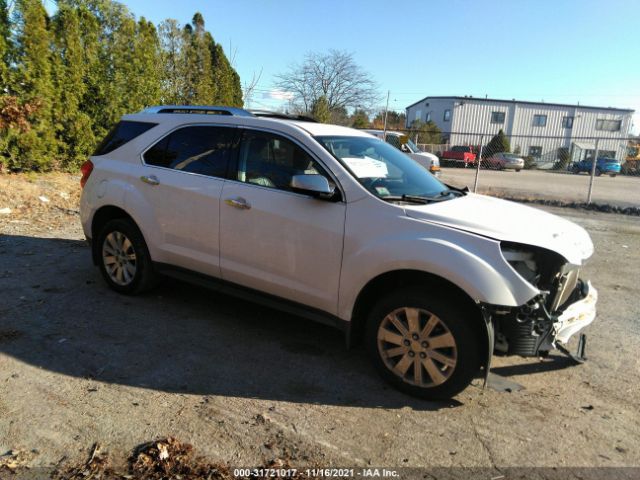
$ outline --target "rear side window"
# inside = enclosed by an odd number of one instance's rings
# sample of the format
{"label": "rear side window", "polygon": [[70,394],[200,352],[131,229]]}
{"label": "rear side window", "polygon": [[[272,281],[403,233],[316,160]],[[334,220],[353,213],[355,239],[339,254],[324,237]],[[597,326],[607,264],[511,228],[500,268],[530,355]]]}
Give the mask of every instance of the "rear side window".
{"label": "rear side window", "polygon": [[109,133],[96,149],[94,156],[98,156],[107,154],[127,143],[157,125],[156,123],[129,121],[120,121]]}
{"label": "rear side window", "polygon": [[235,128],[199,126],[183,128],[172,133],[147,150],[143,156],[145,164],[216,177],[225,177],[234,146],[236,134]]}

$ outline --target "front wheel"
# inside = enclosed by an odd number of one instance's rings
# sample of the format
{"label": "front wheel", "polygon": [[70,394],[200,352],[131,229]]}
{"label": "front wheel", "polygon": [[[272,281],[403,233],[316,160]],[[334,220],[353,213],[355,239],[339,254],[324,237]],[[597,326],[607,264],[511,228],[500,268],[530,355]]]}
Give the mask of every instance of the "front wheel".
{"label": "front wheel", "polygon": [[115,219],[108,222],[103,228],[98,236],[96,246],[99,256],[99,267],[104,278],[109,286],[118,293],[129,294],[140,293],[153,287],[156,282],[156,277],[148,250],[142,234],[136,225],[128,219]]}
{"label": "front wheel", "polygon": [[515,169],[516,172],[520,172],[522,170],[520,169]]}
{"label": "front wheel", "polygon": [[479,328],[479,319],[474,313],[460,306],[460,302],[445,295],[429,294],[424,288],[395,292],[380,300],[371,311],[368,319],[366,335],[367,348],[376,368],[384,379],[403,392],[426,399],[447,399],[464,390],[479,371],[481,364],[479,343],[484,336]]}

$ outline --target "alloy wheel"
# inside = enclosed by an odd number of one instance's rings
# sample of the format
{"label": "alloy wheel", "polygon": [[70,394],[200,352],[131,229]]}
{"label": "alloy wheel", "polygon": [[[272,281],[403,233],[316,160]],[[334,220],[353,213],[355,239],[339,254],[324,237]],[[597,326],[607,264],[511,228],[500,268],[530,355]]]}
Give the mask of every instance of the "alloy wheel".
{"label": "alloy wheel", "polygon": [[116,284],[122,286],[127,286],[132,282],[136,274],[137,260],[135,250],[131,241],[122,232],[116,231],[111,231],[105,238],[102,248],[102,258],[106,272],[110,279]]}
{"label": "alloy wheel", "polygon": [[456,342],[454,336],[446,325],[439,317],[424,309],[408,307],[402,307],[391,312],[381,321],[377,334],[378,351],[386,367],[405,382],[421,387],[434,387],[442,384],[450,378],[456,367],[458,355]]}

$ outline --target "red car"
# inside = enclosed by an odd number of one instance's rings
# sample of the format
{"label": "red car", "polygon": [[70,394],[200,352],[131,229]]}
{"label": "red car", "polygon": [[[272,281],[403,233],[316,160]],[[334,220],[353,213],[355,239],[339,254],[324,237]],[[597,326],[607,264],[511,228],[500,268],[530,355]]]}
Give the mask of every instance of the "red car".
{"label": "red car", "polygon": [[476,154],[473,147],[469,146],[454,146],[450,149],[442,153],[442,163],[447,164],[452,164],[463,167],[474,166],[476,159]]}

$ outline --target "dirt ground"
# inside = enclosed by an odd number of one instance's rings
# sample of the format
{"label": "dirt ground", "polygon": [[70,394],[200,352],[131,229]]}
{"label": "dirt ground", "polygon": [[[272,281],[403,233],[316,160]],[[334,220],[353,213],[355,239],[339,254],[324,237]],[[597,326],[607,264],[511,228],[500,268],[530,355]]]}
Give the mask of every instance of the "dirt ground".
{"label": "dirt ground", "polygon": [[[577,367],[558,353],[547,359],[495,358],[492,372],[510,388],[481,389],[479,381],[450,402],[434,403],[412,399],[386,386],[371,368],[361,347],[346,351],[341,335],[330,328],[175,281],[166,281],[152,293],[136,297],[123,297],[108,289],[91,263],[77,215],[78,178],[64,175],[0,177],[0,217],[0,461],[19,451],[33,478],[45,477],[52,469],[86,460],[94,444],[99,443],[114,465],[122,465],[137,445],[170,435],[190,444],[208,461],[223,461],[238,467],[262,465],[275,458],[288,458],[294,466],[391,467],[419,473],[418,478],[451,478],[461,468],[479,469],[480,478],[498,478],[515,467],[526,469],[545,467],[570,468],[573,477],[580,468],[629,467],[607,473],[607,478],[638,478],[640,470],[640,326],[639,314],[640,220],[636,217],[554,208],[544,208],[583,225],[592,236],[597,251],[584,271],[600,292],[599,317],[588,329],[587,363]],[[429,477],[416,467],[443,468]],[[556,470],[534,470],[543,478],[551,478]],[[17,477],[0,468],[0,479]]]}

